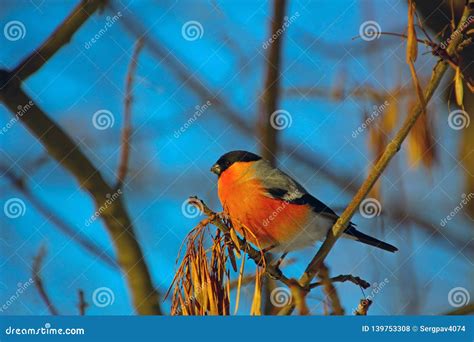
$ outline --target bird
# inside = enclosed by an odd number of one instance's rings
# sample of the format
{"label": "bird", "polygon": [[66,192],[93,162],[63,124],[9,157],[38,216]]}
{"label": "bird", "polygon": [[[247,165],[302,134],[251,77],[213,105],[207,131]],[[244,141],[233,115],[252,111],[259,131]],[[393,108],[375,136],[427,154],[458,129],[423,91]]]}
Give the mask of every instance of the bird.
{"label": "bird", "polygon": [[[324,240],[328,232],[339,217],[335,212],[322,202],[313,196],[300,184],[294,179],[258,155],[247,151],[238,150],[225,153],[211,166],[211,172],[218,176],[217,188],[218,196],[225,214],[234,229],[248,241],[264,251],[269,251],[273,253],[283,253],[280,259],[284,258],[287,253],[315,245],[319,241]],[[351,221],[342,236],[391,252],[397,252],[397,247],[360,232]]]}

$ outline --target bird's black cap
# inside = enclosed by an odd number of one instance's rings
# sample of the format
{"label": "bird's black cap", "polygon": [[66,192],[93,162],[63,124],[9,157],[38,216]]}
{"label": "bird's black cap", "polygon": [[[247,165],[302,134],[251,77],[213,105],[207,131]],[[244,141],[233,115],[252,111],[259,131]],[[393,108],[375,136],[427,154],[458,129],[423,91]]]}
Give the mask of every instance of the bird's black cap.
{"label": "bird's black cap", "polygon": [[219,176],[219,175],[236,162],[248,162],[257,161],[262,159],[261,157],[251,152],[240,150],[232,151],[225,154],[221,156],[213,166],[212,165],[211,171]]}

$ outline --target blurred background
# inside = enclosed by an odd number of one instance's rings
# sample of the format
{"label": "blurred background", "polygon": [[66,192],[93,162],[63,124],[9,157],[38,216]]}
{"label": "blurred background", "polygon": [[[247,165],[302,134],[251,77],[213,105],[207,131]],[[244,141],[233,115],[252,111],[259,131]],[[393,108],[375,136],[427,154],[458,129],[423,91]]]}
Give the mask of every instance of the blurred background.
{"label": "blurred background", "polygon": [[[206,1],[119,1],[101,3],[68,42],[21,85],[38,107],[67,132],[109,185],[115,183],[123,150],[122,137],[128,111],[131,131],[128,173],[118,192],[107,192],[107,199],[125,204],[164,314],[170,311],[170,299],[163,299],[176,271],[178,252],[187,233],[204,217],[189,208],[186,199],[195,194],[216,211],[221,210],[216,191],[216,177],[208,170],[221,154],[238,148],[264,155],[338,213],[342,213],[377,158],[418,99],[405,57],[406,41],[401,37],[377,34],[381,31],[407,34],[407,3],[403,1]],[[473,293],[474,231],[474,124],[468,125],[473,112],[474,98],[467,85],[472,61],[472,49],[463,50],[464,93],[463,106],[457,106],[453,89],[454,72],[449,69],[420,120],[369,196],[372,211],[360,210],[353,219],[360,230],[397,246],[400,250],[396,255],[346,240],[339,240],[326,261],[332,275],[354,274],[373,284],[364,294],[352,283],[336,284],[344,308],[349,315],[365,295],[374,298],[370,314],[390,315],[413,314],[441,314],[468,304]],[[89,315],[130,315],[135,313],[126,279],[116,264],[117,251],[92,197],[80,188],[78,181],[55,159],[5,106],[0,106],[1,143],[0,298],[1,315],[33,314],[42,316],[55,310],[60,314],[80,314],[79,294],[82,290]],[[78,5],[80,1],[2,1],[0,67],[10,71],[36,50]],[[458,20],[465,1],[425,1],[416,1],[420,23],[435,43],[443,42],[449,37],[451,14]],[[430,48],[420,44],[416,67],[423,89],[437,60]],[[282,266],[286,275],[299,277],[318,248],[289,254],[290,264]],[[307,301],[312,314],[323,314],[326,300],[321,289],[313,290]],[[239,314],[248,314],[254,283],[243,286]],[[272,38],[272,23],[282,29]],[[250,261],[246,269],[249,275],[256,270]],[[33,283],[39,268],[42,284]],[[417,28],[418,39],[427,39],[421,29]],[[45,301],[40,286],[52,302]],[[21,107],[28,116],[28,105]],[[96,299],[102,290],[104,298]]]}

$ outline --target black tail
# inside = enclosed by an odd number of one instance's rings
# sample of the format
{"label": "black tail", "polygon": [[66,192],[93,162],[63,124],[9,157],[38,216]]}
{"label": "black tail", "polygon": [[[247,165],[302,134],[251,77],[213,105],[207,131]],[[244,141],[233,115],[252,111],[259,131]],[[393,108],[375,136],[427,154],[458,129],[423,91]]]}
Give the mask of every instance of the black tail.
{"label": "black tail", "polygon": [[357,230],[354,226],[350,226],[345,232],[345,234],[346,234],[358,241],[390,252],[395,252],[399,249],[394,246],[379,240],[363,233]]}

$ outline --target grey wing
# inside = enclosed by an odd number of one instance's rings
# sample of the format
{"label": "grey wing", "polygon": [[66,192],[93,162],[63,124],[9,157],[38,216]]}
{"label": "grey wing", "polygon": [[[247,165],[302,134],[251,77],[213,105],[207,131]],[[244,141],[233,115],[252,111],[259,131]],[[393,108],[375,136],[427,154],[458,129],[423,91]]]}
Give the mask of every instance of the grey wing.
{"label": "grey wing", "polygon": [[305,188],[288,175],[277,168],[272,167],[268,161],[262,160],[255,163],[256,174],[263,183],[268,196],[294,204],[305,205],[310,205],[315,213],[326,216],[335,220],[339,217],[333,210],[307,192]]}

